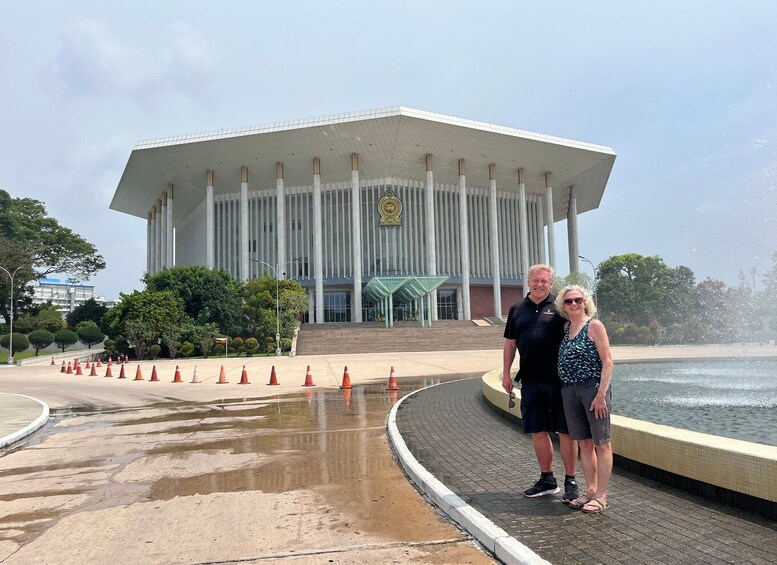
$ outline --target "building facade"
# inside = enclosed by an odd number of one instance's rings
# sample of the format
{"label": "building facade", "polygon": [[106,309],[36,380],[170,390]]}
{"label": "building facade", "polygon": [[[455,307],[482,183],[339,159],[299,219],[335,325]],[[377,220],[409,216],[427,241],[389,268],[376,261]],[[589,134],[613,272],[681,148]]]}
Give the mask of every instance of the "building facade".
{"label": "building facade", "polygon": [[[388,109],[139,143],[133,150],[110,207],[147,219],[147,272],[154,273],[169,266],[198,264],[223,269],[241,281],[264,274],[298,280],[310,293],[309,322],[370,321],[385,314],[380,306],[362,295],[365,287],[373,278],[437,276],[446,280],[430,294],[431,318],[467,319],[504,315],[511,304],[520,299],[528,266],[541,261],[555,266],[555,222],[566,219],[571,272],[577,270],[577,214],[598,207],[616,156],[610,148],[405,108]],[[393,318],[423,316],[416,301],[393,301]]]}
{"label": "building facade", "polygon": [[89,299],[93,299],[98,303],[109,308],[113,307],[114,303],[95,293],[95,287],[79,282],[75,283],[49,278],[42,278],[32,283],[33,291],[33,304],[37,305],[44,304],[50,301],[64,317]]}

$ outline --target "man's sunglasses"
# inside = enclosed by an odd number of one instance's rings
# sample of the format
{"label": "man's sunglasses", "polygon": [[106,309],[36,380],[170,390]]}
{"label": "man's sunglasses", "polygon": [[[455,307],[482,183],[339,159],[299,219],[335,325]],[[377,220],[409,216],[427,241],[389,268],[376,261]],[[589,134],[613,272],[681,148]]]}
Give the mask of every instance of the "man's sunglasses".
{"label": "man's sunglasses", "polygon": [[516,396],[514,391],[511,391],[509,395],[509,400],[508,405],[509,409],[511,409],[515,408],[516,404],[515,400]]}

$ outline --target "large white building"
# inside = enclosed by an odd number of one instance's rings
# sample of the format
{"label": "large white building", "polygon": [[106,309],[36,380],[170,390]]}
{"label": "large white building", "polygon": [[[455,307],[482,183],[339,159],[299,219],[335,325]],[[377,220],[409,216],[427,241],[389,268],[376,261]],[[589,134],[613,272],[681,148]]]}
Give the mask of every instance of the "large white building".
{"label": "large white building", "polygon": [[[541,261],[555,266],[556,222],[566,220],[571,271],[578,271],[577,215],[599,206],[616,155],[607,147],[400,107],[140,142],[133,148],[110,208],[147,220],[147,271],[152,274],[170,266],[199,264],[225,270],[241,281],[267,272],[298,280],[311,294],[310,322],[372,320],[389,310],[401,318],[425,310],[430,317],[468,319],[504,314],[521,296],[528,265]],[[417,301],[426,291],[431,309]]]}
{"label": "large white building", "polygon": [[32,283],[33,293],[32,303],[38,305],[51,302],[64,317],[78,307],[82,305],[89,299],[93,299],[98,303],[109,308],[113,307],[114,303],[95,293],[95,287],[81,282],[71,282],[50,278],[42,278]]}

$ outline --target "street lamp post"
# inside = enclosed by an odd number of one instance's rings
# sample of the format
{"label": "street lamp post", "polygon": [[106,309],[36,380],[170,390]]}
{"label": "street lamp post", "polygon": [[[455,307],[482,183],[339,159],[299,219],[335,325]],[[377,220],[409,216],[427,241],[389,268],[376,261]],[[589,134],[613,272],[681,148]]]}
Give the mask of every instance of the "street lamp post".
{"label": "street lamp post", "polygon": [[597,304],[596,281],[596,268],[590,260],[582,255],[578,255],[578,258],[587,263],[591,266],[593,274],[592,285],[592,290],[594,305],[598,307]]}
{"label": "street lamp post", "polygon": [[12,273],[5,268],[0,266],[0,269],[8,275],[10,279],[10,305],[9,324],[10,328],[9,335],[9,355],[7,363],[12,365],[14,361],[13,356],[13,330],[14,308],[14,300],[13,296],[15,275],[22,266],[18,266]]}
{"label": "street lamp post", "polygon": [[295,261],[296,259],[288,262],[281,266],[276,264],[275,267],[263,261],[251,258],[250,260],[264,265],[273,271],[276,282],[276,298],[275,296],[276,308],[276,356],[281,356],[279,315],[279,272],[281,267],[285,267]]}

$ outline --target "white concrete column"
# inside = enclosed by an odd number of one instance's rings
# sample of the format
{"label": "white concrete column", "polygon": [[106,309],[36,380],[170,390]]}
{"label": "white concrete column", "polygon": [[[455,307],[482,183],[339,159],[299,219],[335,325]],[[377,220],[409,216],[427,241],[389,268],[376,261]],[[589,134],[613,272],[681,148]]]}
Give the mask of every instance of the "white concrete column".
{"label": "white concrete column", "polygon": [[146,274],[152,274],[153,256],[152,249],[153,251],[153,233],[152,216],[152,212],[148,212],[147,217],[147,253]]}
{"label": "white concrete column", "polygon": [[[425,225],[427,264],[427,274],[432,275],[437,275],[436,260],[436,237],[434,185],[432,155],[428,153],[425,158],[426,170],[426,175],[425,198],[426,202],[425,211]],[[437,290],[434,290],[429,297],[429,313],[431,316],[430,320],[437,321]]]}
{"label": "white concrete column", "polygon": [[156,202],[156,210],[157,210],[155,226],[156,237],[155,241],[156,245],[155,258],[155,272],[159,272],[163,267],[163,257],[162,259],[163,244],[162,235],[163,237],[162,223],[164,215],[162,209],[162,202],[160,198]]}
{"label": "white concrete column", "polygon": [[320,159],[317,157],[313,159],[313,200],[314,222],[314,262],[315,300],[311,294],[311,304],[315,304],[315,317],[311,311],[310,319],[318,324],[323,323],[324,319],[324,300],[323,241],[321,192],[320,163]]}
{"label": "white concrete column", "polygon": [[550,180],[551,173],[545,173],[545,209],[547,229],[548,263],[555,271],[556,268],[555,248],[554,225],[553,192]]}
{"label": "white concrete column", "polygon": [[167,267],[167,195],[163,191],[162,196],[159,200],[159,268],[163,269]]}
{"label": "white concrete column", "polygon": [[207,170],[206,201],[206,266],[211,269],[215,268],[215,215],[214,192],[214,172],[211,170]]}
{"label": "white concrete column", "polygon": [[360,189],[359,182],[359,155],[355,153],[351,155],[352,167],[352,203],[351,201],[352,215],[353,281],[353,295],[351,303],[352,313],[351,318],[353,322],[362,322],[362,272],[361,219],[360,211],[361,207]]}
{"label": "white concrete column", "polygon": [[249,245],[250,241],[249,226],[248,193],[248,171],[247,166],[241,166],[241,173],[240,202],[240,281],[247,281],[249,278],[250,269],[249,258]]}
{"label": "white concrete column", "polygon": [[282,162],[277,162],[276,167],[276,226],[277,248],[277,278],[284,278],[284,271],[286,264],[286,234],[285,211],[284,172]]}
{"label": "white concrete column", "polygon": [[464,166],[465,164],[464,159],[459,159],[458,163],[459,175],[460,231],[461,263],[462,291],[462,318],[465,320],[471,320],[470,281],[470,267],[469,232],[466,179]]}
{"label": "white concrete column", "polygon": [[167,243],[166,252],[166,262],[168,267],[174,267],[174,239],[173,216],[174,186],[169,182],[166,196],[167,204],[166,209],[167,213],[166,220],[166,239]]}
{"label": "white concrete column", "polygon": [[576,193],[575,185],[569,187],[569,198],[567,219],[569,258],[569,265],[570,273],[574,273],[579,272],[579,258],[578,260],[579,250],[577,220]]}
{"label": "white concrete column", "polygon": [[490,230],[490,240],[492,267],[494,303],[494,316],[502,316],[501,293],[501,273],[499,251],[498,229],[497,198],[495,171],[495,164],[489,164],[489,179],[490,183],[489,198]]}
{"label": "white concrete column", "polygon": [[519,212],[519,236],[520,260],[521,272],[524,288],[524,294],[526,293],[527,285],[528,271],[530,266],[528,252],[528,226],[527,207],[525,186],[523,178],[523,169],[519,167],[518,172]]}
{"label": "white concrete column", "polygon": [[313,323],[315,318],[315,323],[323,323],[323,315],[321,321],[319,321],[317,316],[315,313],[316,305],[315,294],[315,290],[312,288],[308,288],[308,294],[309,302],[308,313],[309,323]]}
{"label": "white concrete column", "polygon": [[536,197],[537,210],[536,217],[539,230],[538,238],[539,250],[539,263],[547,264],[547,259],[545,238],[544,221],[545,217],[544,212],[544,195]]}

